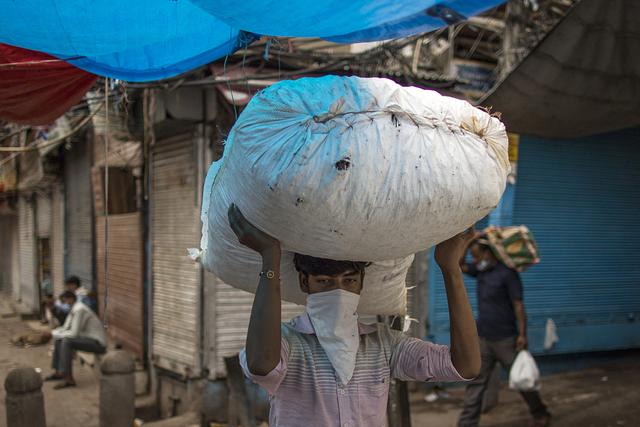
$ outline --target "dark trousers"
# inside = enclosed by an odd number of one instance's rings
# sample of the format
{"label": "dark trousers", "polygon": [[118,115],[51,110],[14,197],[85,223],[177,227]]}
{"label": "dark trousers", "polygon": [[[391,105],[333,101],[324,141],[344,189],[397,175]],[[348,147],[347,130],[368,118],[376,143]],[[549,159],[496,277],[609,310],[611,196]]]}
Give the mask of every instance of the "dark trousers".
{"label": "dark trousers", "polygon": [[90,338],[76,337],[74,338],[70,338],[56,339],[54,345],[54,349],[52,361],[52,368],[60,373],[71,376],[72,374],[72,363],[73,351],[77,350],[82,351],[100,354],[105,353],[105,347],[95,340]]}
{"label": "dark trousers", "polygon": [[[516,357],[515,342],[515,338],[508,338],[508,339],[497,341],[480,340],[482,362],[480,375],[474,380],[468,383],[465,395],[464,408],[460,416],[458,423],[458,427],[474,427],[478,426],[482,407],[482,400],[492,373],[496,363],[499,362],[505,369],[510,370],[512,364]],[[530,413],[536,418],[548,414],[547,408],[541,399],[537,391],[520,392],[522,396],[529,408]]]}

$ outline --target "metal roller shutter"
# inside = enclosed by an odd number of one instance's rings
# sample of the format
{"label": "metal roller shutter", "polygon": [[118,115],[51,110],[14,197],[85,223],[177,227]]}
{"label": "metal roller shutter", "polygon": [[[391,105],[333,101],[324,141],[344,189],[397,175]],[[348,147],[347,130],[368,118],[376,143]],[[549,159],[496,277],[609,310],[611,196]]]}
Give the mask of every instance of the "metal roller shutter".
{"label": "metal roller shutter", "polygon": [[[530,348],[533,353],[544,354],[605,350],[640,346],[640,286],[640,273],[635,266],[634,251],[640,236],[640,224],[637,219],[637,210],[640,205],[640,151],[637,146],[640,130],[634,129],[616,133],[573,140],[547,140],[521,137],[513,217],[514,224],[525,224],[532,230],[538,243],[542,262],[522,274],[528,320]],[[447,302],[440,273],[436,266],[430,270],[430,293],[429,338],[440,343],[449,343],[449,331]],[[549,352],[543,349],[546,319],[554,319],[560,340]],[[475,280],[464,278],[475,313]]]}
{"label": "metal roller shutter", "polygon": [[18,203],[18,209],[19,223],[18,227],[19,233],[19,255],[20,277],[20,286],[19,299],[30,310],[37,311],[39,306],[39,288],[36,276],[36,262],[35,221],[33,207],[33,202],[25,197],[21,196]]}
{"label": "metal roller shutter", "polygon": [[200,265],[192,261],[187,254],[187,247],[198,247],[200,234],[199,210],[197,200],[197,172],[193,137],[184,135],[159,141],[154,145],[152,154],[151,217],[153,299],[152,308],[152,325],[153,331],[152,350],[156,364],[161,367],[187,376],[198,376],[201,369],[200,353],[201,339],[201,292]]}
{"label": "metal roller shutter", "polygon": [[52,216],[51,198],[48,193],[44,193],[38,192],[36,198],[36,212],[37,218],[36,222],[37,232],[37,237],[42,238],[49,238],[51,230],[51,214]]}
{"label": "metal roller shutter", "polygon": [[522,138],[520,146],[519,174],[514,203],[514,222],[528,225],[533,232],[540,248],[541,262],[522,275],[525,288],[525,305],[529,316],[530,339],[534,351],[542,351],[546,318],[554,319],[560,340],[550,352],[558,353],[640,347],[640,274],[634,257],[640,237],[638,210],[640,203],[640,128],[621,132],[574,140],[549,140]]}
{"label": "metal roller shutter", "polygon": [[[236,354],[245,347],[246,338],[254,296],[252,293],[232,287],[216,278],[214,280],[215,292],[215,329],[215,372],[218,377],[225,377],[226,373],[223,358]],[[304,307],[283,301],[281,310],[283,323],[303,312]]]}
{"label": "metal roller shutter", "polygon": [[[448,304],[442,274],[433,257],[434,252],[433,247],[430,252],[428,274],[429,279],[428,306],[427,338],[434,342],[446,344],[449,343],[450,335],[449,337],[450,329]],[[464,276],[465,287],[475,316],[477,316],[476,281],[472,278]],[[489,215],[488,215],[476,223],[475,228],[478,230],[482,230],[489,225]]]}
{"label": "metal roller shutter", "polygon": [[54,296],[60,295],[64,290],[64,253],[65,249],[64,228],[64,192],[61,184],[53,185],[51,203],[51,257],[52,263],[51,267]]}
{"label": "metal roller shutter", "polygon": [[17,237],[16,228],[16,219],[15,215],[0,215],[0,236],[2,236],[0,243],[0,291],[10,295],[13,291],[13,286],[15,262],[14,258],[18,257],[15,247],[15,241]]}
{"label": "metal roller shutter", "polygon": [[19,226],[20,222],[19,215],[19,210],[18,213],[12,221],[14,226],[12,236],[10,248],[12,252],[11,263],[11,280],[12,286],[11,291],[14,300],[20,300],[20,278],[21,274],[20,269],[20,231]]}
{"label": "metal roller shutter", "polygon": [[[143,263],[142,220],[140,211],[126,214],[110,215],[108,221],[108,291],[106,319],[108,324],[108,334],[113,343],[120,344],[142,359],[144,355],[144,325],[143,302]],[[96,269],[100,306],[98,307],[101,317],[105,319],[104,307],[105,297],[104,276],[104,240],[105,216],[97,216],[96,221]]]}
{"label": "metal roller shutter", "polygon": [[66,201],[65,205],[66,215],[65,227],[66,237],[66,266],[65,271],[66,275],[74,275],[79,277],[83,286],[89,289],[93,289],[93,257],[92,202],[90,164],[88,144],[84,141],[80,141],[73,144],[71,150],[65,153],[65,189]]}

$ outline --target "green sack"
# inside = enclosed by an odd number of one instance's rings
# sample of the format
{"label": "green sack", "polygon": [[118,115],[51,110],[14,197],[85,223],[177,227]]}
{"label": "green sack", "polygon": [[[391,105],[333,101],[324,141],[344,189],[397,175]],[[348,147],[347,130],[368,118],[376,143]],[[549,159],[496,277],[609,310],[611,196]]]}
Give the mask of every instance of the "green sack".
{"label": "green sack", "polygon": [[492,251],[497,259],[508,267],[521,272],[525,270],[529,267],[540,262],[539,253],[536,242],[528,227],[522,225],[518,226],[503,227],[489,226],[484,231],[485,237]]}

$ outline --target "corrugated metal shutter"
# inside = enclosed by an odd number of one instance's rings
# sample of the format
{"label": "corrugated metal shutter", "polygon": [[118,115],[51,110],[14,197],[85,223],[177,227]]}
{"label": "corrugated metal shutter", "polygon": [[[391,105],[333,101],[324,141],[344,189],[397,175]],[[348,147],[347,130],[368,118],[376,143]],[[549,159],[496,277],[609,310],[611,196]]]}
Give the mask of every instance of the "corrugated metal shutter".
{"label": "corrugated metal shutter", "polygon": [[151,219],[153,300],[152,306],[153,318],[152,350],[156,365],[187,376],[198,376],[201,369],[200,355],[201,337],[201,293],[200,266],[187,256],[187,247],[198,247],[200,234],[199,210],[197,200],[197,172],[194,145],[192,136],[183,136],[159,141],[154,145],[152,154]]}
{"label": "corrugated metal shutter", "polygon": [[542,351],[545,321],[550,317],[556,323],[560,340],[551,352],[558,353],[636,347],[640,346],[640,273],[635,255],[640,237],[640,223],[637,216],[640,203],[640,129],[575,140],[549,140],[521,138],[513,222],[525,224],[531,229],[539,245],[542,261],[522,275],[525,287],[525,304],[529,318],[530,340],[534,351]]}
{"label": "corrugated metal shutter", "polygon": [[[428,298],[429,302],[428,311],[427,338],[433,342],[442,343],[448,343],[450,330],[449,325],[449,313],[444,281],[440,270],[433,256],[434,252],[433,247],[430,252],[428,273],[429,281],[429,287]],[[465,286],[475,316],[477,316],[476,283],[475,279],[465,276],[464,278]],[[481,231],[489,225],[489,214],[475,224],[476,230]]]}
{"label": "corrugated metal shutter", "polygon": [[54,295],[58,297],[64,290],[64,253],[65,249],[64,228],[64,194],[62,184],[57,184],[52,187],[51,208],[51,260],[52,264],[51,267]]}
{"label": "corrugated metal shutter", "polygon": [[[636,129],[607,135],[574,140],[546,140],[521,138],[513,216],[515,224],[525,224],[531,229],[539,245],[542,262],[522,274],[528,320],[530,348],[535,353],[564,353],[634,347],[640,346],[640,286],[640,274],[633,256],[640,237],[640,225],[637,213],[640,202],[640,151],[637,146],[640,130]],[[447,303],[440,272],[435,265],[430,271],[430,295],[429,338],[437,342],[449,343],[449,329]],[[551,351],[545,352],[543,346],[546,320],[550,318],[554,320],[560,340]],[[475,281],[465,277],[465,283],[475,312],[476,308]]]}
{"label": "corrugated metal shutter", "polygon": [[66,214],[65,228],[66,236],[66,266],[65,271],[66,275],[74,275],[80,278],[83,286],[89,289],[93,289],[93,256],[92,201],[90,168],[89,151],[87,142],[81,141],[73,144],[71,150],[65,153],[65,188],[66,202],[65,206]]}
{"label": "corrugated metal shutter", "polygon": [[11,260],[11,272],[12,292],[12,296],[15,301],[20,299],[20,250],[20,231],[19,227],[20,221],[18,212],[12,222],[14,226],[12,235],[11,244],[12,255]]}
{"label": "corrugated metal shutter", "polygon": [[36,214],[37,218],[36,222],[37,232],[37,236],[40,238],[46,238],[50,237],[51,227],[51,217],[52,213],[51,206],[51,198],[49,194],[38,192],[36,198]]}
{"label": "corrugated metal shutter", "polygon": [[36,277],[36,256],[35,233],[35,221],[33,207],[33,202],[25,197],[21,196],[18,203],[19,228],[19,253],[20,275],[20,286],[19,299],[25,306],[34,311],[37,311],[39,306],[39,288]]}
{"label": "corrugated metal shutter", "polygon": [[16,219],[15,215],[0,215],[0,246],[0,291],[8,294],[13,292],[14,265],[15,265],[14,259],[17,255],[14,242],[17,236],[16,231]]}
{"label": "corrugated metal shutter", "polygon": [[[221,377],[227,376],[222,358],[236,354],[245,347],[246,338],[254,294],[232,287],[215,278],[215,312],[216,316],[215,325],[215,353],[216,361],[215,368],[216,376]],[[281,311],[282,315],[282,321],[287,321],[303,312],[304,307],[291,303],[283,302]]]}
{"label": "corrugated metal shutter", "polygon": [[[110,215],[108,219],[108,293],[106,318],[108,325],[108,334],[113,343],[120,344],[127,349],[133,352],[142,359],[144,355],[143,275],[143,248],[141,222],[142,218],[139,212],[123,214]],[[105,216],[97,216],[96,221],[96,278],[100,302],[99,311],[103,319],[105,318],[104,309],[105,296],[104,277],[104,238]]]}

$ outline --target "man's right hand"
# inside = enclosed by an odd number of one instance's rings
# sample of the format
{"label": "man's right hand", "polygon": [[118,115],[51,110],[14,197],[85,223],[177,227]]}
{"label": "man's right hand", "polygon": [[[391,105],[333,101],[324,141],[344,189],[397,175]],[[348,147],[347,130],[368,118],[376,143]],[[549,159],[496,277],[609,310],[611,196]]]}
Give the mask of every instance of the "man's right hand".
{"label": "man's right hand", "polygon": [[263,255],[272,254],[275,252],[280,253],[280,242],[275,238],[257,228],[246,219],[236,205],[232,203],[229,208],[228,213],[229,224],[241,244]]}
{"label": "man's right hand", "polygon": [[470,228],[437,245],[435,251],[435,261],[442,270],[453,271],[459,269],[463,263],[466,252],[472,241],[476,238],[477,234],[473,228]]}

